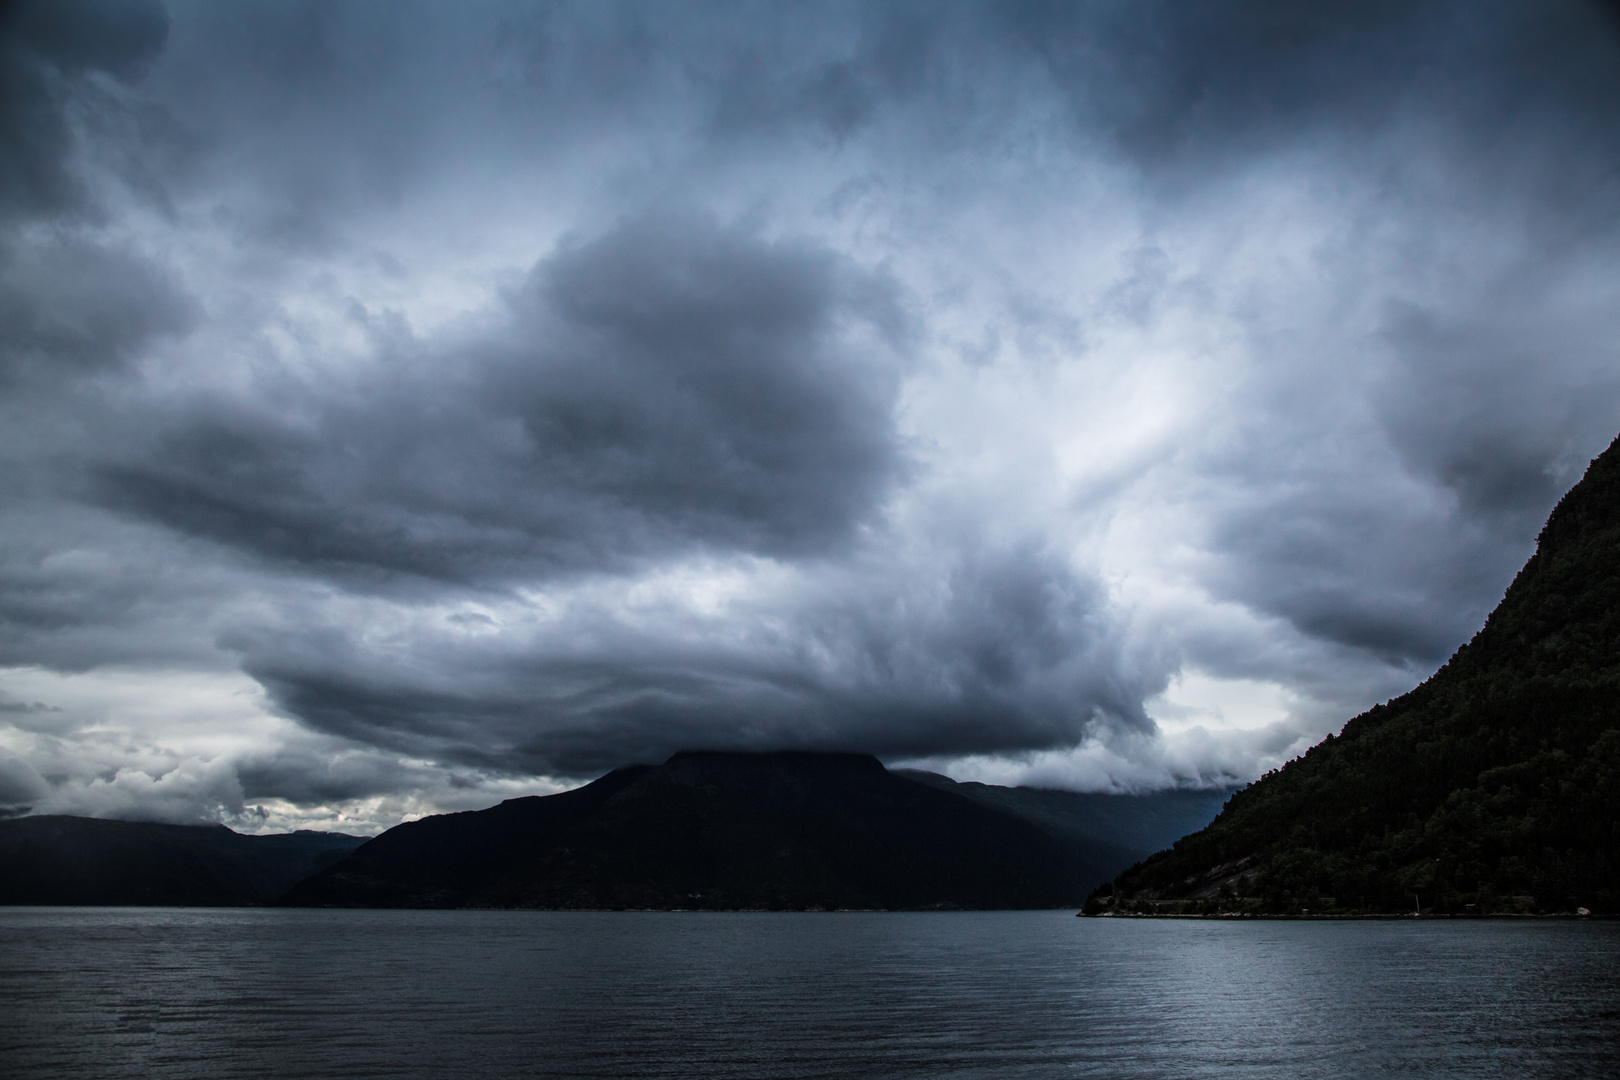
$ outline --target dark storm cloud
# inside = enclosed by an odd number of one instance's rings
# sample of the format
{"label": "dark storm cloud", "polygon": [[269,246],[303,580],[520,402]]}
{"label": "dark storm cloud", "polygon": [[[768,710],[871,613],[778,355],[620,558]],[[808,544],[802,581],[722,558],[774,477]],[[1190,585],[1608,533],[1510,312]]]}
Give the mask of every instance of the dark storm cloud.
{"label": "dark storm cloud", "polygon": [[86,76],[99,71],[127,81],[139,77],[164,48],[169,20],[161,3],[136,0],[10,0],[0,8],[0,212],[56,215],[83,207],[86,195],[67,163],[74,141],[65,110],[71,97],[85,92]]}
{"label": "dark storm cloud", "polygon": [[[826,251],[802,244],[768,244],[700,220],[637,221],[601,239],[565,250],[544,267],[517,302],[520,341],[503,351],[493,383],[498,398],[512,403],[542,462],[580,489],[606,493],[616,502],[642,509],[674,527],[738,546],[788,555],[821,549],[869,510],[898,465],[891,415],[898,373],[886,351],[903,347],[905,330],[892,285],[883,276],[859,272]],[[536,358],[531,341],[543,340],[555,320],[565,325],[562,342]]]}
{"label": "dark storm cloud", "polygon": [[[708,94],[709,134],[719,140],[756,138],[806,129],[839,145],[872,122],[887,105],[913,102],[932,85],[947,78],[964,44],[971,49],[971,26],[978,21],[972,8],[894,4],[860,6],[847,12],[843,23],[811,17],[809,26],[758,18],[759,10],[749,11],[755,21],[752,40],[732,40],[693,72],[694,82]],[[828,21],[838,28],[828,34]],[[820,48],[805,48],[811,40]]]}
{"label": "dark storm cloud", "polygon": [[1346,502],[1341,492],[1337,498],[1301,493],[1269,507],[1267,513],[1234,515],[1216,543],[1226,555],[1226,572],[1210,579],[1224,595],[1238,597],[1256,609],[1285,618],[1304,635],[1369,652],[1384,662],[1397,665],[1437,664],[1456,646],[1459,627],[1472,624],[1477,611],[1457,610],[1459,602],[1478,606],[1479,569],[1455,549],[1443,553],[1390,543],[1392,516],[1370,491],[1365,502]]}
{"label": "dark storm cloud", "polygon": [[195,592],[167,571],[130,574],[133,562],[105,526],[67,503],[78,486],[84,436],[106,434],[95,403],[97,382],[126,379],[157,342],[177,339],[194,326],[200,315],[168,270],[106,227],[117,217],[104,199],[107,174],[141,187],[149,179],[140,134],[151,109],[135,100],[135,87],[163,52],[169,24],[161,3],[13,2],[0,7],[0,422],[7,465],[0,472],[0,663],[82,671],[106,662],[190,653],[167,643],[152,618],[172,605],[165,593],[178,583],[180,595]]}
{"label": "dark storm cloud", "polygon": [[50,787],[28,763],[14,756],[0,753],[0,807],[13,807],[35,801],[48,793]]}
{"label": "dark storm cloud", "polygon": [[[1557,312],[1559,305],[1526,301],[1532,289],[1514,270],[1506,289],[1487,289],[1490,304],[1438,311],[1407,303],[1389,303],[1359,349],[1378,364],[1365,401],[1390,461],[1362,461],[1348,455],[1295,455],[1289,448],[1307,443],[1295,420],[1275,418],[1238,453],[1211,471],[1228,492],[1226,506],[1212,500],[1210,549],[1219,559],[1205,583],[1217,593],[1283,619],[1311,638],[1364,650],[1385,663],[1420,671],[1437,665],[1480,625],[1525,557],[1551,505],[1580,476],[1590,455],[1615,428],[1620,380],[1593,325],[1570,326]],[[1320,422],[1338,421],[1330,409]]]}
{"label": "dark storm cloud", "polygon": [[[1559,380],[1544,361],[1550,354],[1580,348],[1580,343],[1559,340],[1565,335],[1555,320],[1545,319],[1538,325],[1517,325],[1511,300],[1495,311],[1470,311],[1466,319],[1446,319],[1410,306],[1391,311],[1384,333],[1400,363],[1384,402],[1383,416],[1394,443],[1414,472],[1427,476],[1456,494],[1461,509],[1472,517],[1506,516],[1520,530],[1539,530],[1547,505],[1557,500],[1584,462],[1571,453],[1570,434],[1585,430],[1598,435],[1613,423],[1601,397],[1560,395],[1561,400],[1535,394],[1535,384]],[[1620,373],[1610,373],[1605,381],[1620,384]]]}
{"label": "dark storm cloud", "polygon": [[[0,383],[51,381],[104,370],[134,358],[159,335],[184,330],[190,313],[184,300],[161,270],[129,251],[76,233],[73,228],[106,215],[73,162],[87,156],[85,127],[106,147],[124,143],[130,134],[131,109],[94,79],[99,74],[126,82],[137,80],[162,52],[169,28],[164,8],[158,3],[21,0],[0,6]],[[49,222],[54,228],[23,233],[19,227]]]}
{"label": "dark storm cloud", "polygon": [[194,314],[185,297],[150,262],[114,248],[63,237],[40,243],[18,242],[0,249],[0,381],[14,383],[51,381],[110,370],[136,359],[160,336],[180,334],[192,325]]}
{"label": "dark storm cloud", "polygon": [[412,768],[395,758],[328,746],[278,747],[275,752],[250,754],[235,763],[234,770],[245,800],[282,799],[305,805],[328,804],[395,793],[438,780],[420,767]]}
{"label": "dark storm cloud", "polygon": [[[1399,292],[1418,283],[1392,279],[1377,339],[1360,348],[1380,422],[1407,475],[1431,486],[1444,508],[1415,508],[1379,466],[1323,457],[1278,468],[1309,436],[1244,435],[1255,455],[1234,463],[1227,448],[1204,467],[1234,494],[1230,505],[1213,509],[1211,591],[1282,619],[1310,638],[1363,650],[1389,664],[1423,672],[1444,659],[1481,621],[1529,550],[1547,510],[1613,432],[1617,394],[1603,331],[1560,318],[1558,290],[1589,273],[1595,250],[1612,251],[1620,205],[1620,127],[1613,122],[1620,91],[1620,26],[1608,4],[1262,3],[1224,4],[1013,4],[999,9],[1006,29],[1040,58],[1082,136],[1104,132],[1167,204],[1207,198],[1213,184],[1274,154],[1302,154],[1300,169],[1380,170],[1385,193],[1377,212],[1397,226],[1410,263],[1458,275],[1455,286],[1413,301]],[[1513,246],[1523,230],[1535,237],[1502,274],[1468,283],[1468,247]],[[1498,222],[1496,237],[1446,235],[1437,218],[1469,219]],[[1293,475],[1297,483],[1239,495],[1255,478]]]}
{"label": "dark storm cloud", "polygon": [[[1142,163],[1188,170],[1190,182],[1212,166],[1225,166],[1301,137],[1372,139],[1386,125],[1420,116],[1451,122],[1451,133],[1476,150],[1506,151],[1528,137],[1599,139],[1612,152],[1618,137],[1609,121],[1619,64],[1613,15],[1599,3],[1401,3],[1394,0],[1332,0],[1304,5],[1277,0],[1206,4],[1164,2],[1076,4],[1029,0],[997,7],[1009,33],[1038,56],[1084,127],[1101,127]],[[1535,132],[1533,122],[1549,120],[1557,131]]]}
{"label": "dark storm cloud", "polygon": [[48,488],[53,482],[71,490],[73,481],[54,470],[38,465],[6,484],[0,510],[0,665],[80,673],[105,665],[195,665],[212,651],[214,611],[226,600],[252,594],[257,585],[234,568],[221,568],[203,552],[154,528],[110,523],[99,513],[57,503],[28,488]]}
{"label": "dark storm cloud", "polygon": [[[319,3],[13,4],[0,9],[0,494],[0,659],[62,673],[122,666],[252,676],[293,735],[180,768],[166,790],[110,786],[126,748],[82,745],[83,768],[0,764],[0,789],[36,798],[38,774],[79,776],[88,806],[233,807],[247,798],[325,805],[535,774],[578,776],[692,747],[856,749],[894,755],[1017,754],[1152,733],[1147,706],[1181,669],[1275,685],[1346,713],[1418,679],[1484,619],[1556,498],[1620,423],[1612,269],[1620,210],[1620,37],[1612,10],[1577,3],[1030,3],[757,5]],[[1155,774],[1161,784],[1270,766],[1247,750]],[[48,717],[63,745],[101,720],[71,709]]]}
{"label": "dark storm cloud", "polygon": [[496,650],[450,633],[426,633],[404,653],[378,655],[350,627],[331,625],[294,635],[274,626],[230,639],[248,669],[283,709],[318,731],[360,744],[483,770],[590,776],[629,761],[658,761],[681,749],[852,749],[886,755],[988,752],[1069,745],[1101,726],[1147,727],[1140,705],[1150,681],[1121,660],[1104,592],[1034,547],[978,553],[971,540],[915,581],[879,573],[848,580],[829,574],[783,632],[740,649],[698,624],[649,630],[620,619],[582,618],[557,640],[524,639],[519,628]]}
{"label": "dark storm cloud", "polygon": [[263,556],[327,573],[376,571],[471,582],[606,566],[700,545],[790,556],[827,550],[872,510],[901,464],[890,417],[905,329],[889,282],[811,244],[771,240],[701,217],[657,214],[632,219],[599,238],[571,243],[536,267],[483,333],[451,344],[384,334],[376,368],[340,395],[319,384],[288,385],[269,396],[273,407],[205,400],[183,415],[159,419],[158,441],[101,467],[98,488],[109,505]]}

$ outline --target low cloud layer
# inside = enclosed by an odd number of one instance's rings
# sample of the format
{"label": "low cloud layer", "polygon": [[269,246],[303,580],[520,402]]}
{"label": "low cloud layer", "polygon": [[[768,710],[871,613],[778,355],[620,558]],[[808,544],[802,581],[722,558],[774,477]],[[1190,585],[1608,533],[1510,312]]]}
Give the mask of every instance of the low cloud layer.
{"label": "low cloud layer", "polygon": [[373,830],[418,813],[482,806],[686,748],[859,750],[985,779],[1114,791],[1245,782],[1425,677],[1484,621],[1558,497],[1620,429],[1616,240],[1620,240],[1620,18],[1602,4],[837,4],[795,9],[726,4],[236,4],[31,0],[0,15],[0,809]]}

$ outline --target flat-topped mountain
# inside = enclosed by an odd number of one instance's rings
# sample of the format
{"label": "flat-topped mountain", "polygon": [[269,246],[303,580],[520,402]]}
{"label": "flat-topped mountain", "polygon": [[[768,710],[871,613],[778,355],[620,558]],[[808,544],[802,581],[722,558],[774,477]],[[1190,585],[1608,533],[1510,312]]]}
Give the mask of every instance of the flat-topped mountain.
{"label": "flat-topped mountain", "polygon": [[367,838],[335,833],[305,831],[269,836],[241,835],[222,825],[192,826],[107,820],[55,815],[0,819],[0,904],[162,906],[245,906],[269,904],[297,881],[341,859]]}
{"label": "flat-topped mountain", "polygon": [[1116,890],[1100,889],[1087,910],[1344,910],[1399,911],[1620,911],[1620,443],[1617,439],[1554,509],[1531,557],[1481,631],[1432,677],[1410,693],[1362,714],[1303,756],[1234,795],[1213,824],[1119,876]]}
{"label": "flat-topped mountain", "polygon": [[1067,906],[1155,848],[1207,822],[1218,811],[1224,792],[1166,792],[1135,797],[956,783],[943,775],[905,770],[889,773],[872,757],[817,754],[686,754],[660,767],[623,769],[575,791],[411,823],[376,840],[319,831],[248,837],[221,826],[184,826],[51,815],[0,820],[0,904],[232,906],[267,904],[366,845],[362,856],[288,896],[288,903],[403,906],[772,907],[978,907]]}
{"label": "flat-topped mountain", "polygon": [[436,816],[398,826],[288,892],[281,903],[297,906],[479,907],[570,909],[1046,908],[1077,905],[1096,880],[1096,868],[1029,821],[886,769],[867,755],[798,753],[701,753],[678,754],[663,765],[620,769],[584,787],[552,796],[515,799],[483,811]]}

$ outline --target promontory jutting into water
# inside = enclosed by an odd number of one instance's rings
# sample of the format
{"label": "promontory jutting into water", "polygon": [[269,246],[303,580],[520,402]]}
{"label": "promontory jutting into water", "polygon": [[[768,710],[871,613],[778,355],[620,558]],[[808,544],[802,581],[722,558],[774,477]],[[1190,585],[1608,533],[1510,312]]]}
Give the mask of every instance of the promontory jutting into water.
{"label": "promontory jutting into water", "polygon": [[1620,923],[1583,921],[1260,921],[1075,919],[1070,912],[781,914],[0,908],[0,1073],[12,1080],[100,1080],[387,1077],[393,1080],[515,1080],[520,1077],[687,1078],[1227,1078],[1294,1080],[1300,1076],[1542,1079],[1609,1074],[1620,1039]]}

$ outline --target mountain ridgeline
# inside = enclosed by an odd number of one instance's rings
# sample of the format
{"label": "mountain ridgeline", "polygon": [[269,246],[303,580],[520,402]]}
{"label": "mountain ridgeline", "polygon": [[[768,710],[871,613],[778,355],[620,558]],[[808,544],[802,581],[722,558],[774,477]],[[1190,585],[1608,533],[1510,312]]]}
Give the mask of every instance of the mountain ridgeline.
{"label": "mountain ridgeline", "polygon": [[300,880],[342,859],[367,839],[338,833],[305,831],[265,836],[244,836],[222,825],[199,826],[105,820],[59,815],[42,815],[0,820],[0,904],[155,906],[259,906],[269,904]]}
{"label": "mountain ridgeline", "polygon": [[661,765],[623,768],[579,789],[545,797],[514,799],[484,811],[436,816],[398,826],[290,891],[281,902],[293,906],[590,909],[1041,908],[1077,905],[1094,882],[1094,870],[1051,836],[1027,821],[889,772],[874,758],[862,755],[686,753]]}
{"label": "mountain ridgeline", "polygon": [[1620,912],[1620,440],[1615,441],[1555,507],[1531,557],[1481,631],[1420,687],[1355,718],[1307,754],[1235,794],[1214,823],[1128,870],[1088,899],[1086,912],[1428,912],[1447,913]]}
{"label": "mountain ridgeline", "polygon": [[270,904],[370,907],[682,908],[690,909],[979,908],[1074,906],[1099,883],[1215,816],[1224,791],[1163,792],[1141,796],[1099,795],[962,783],[931,773],[887,769],[862,754],[680,754],[661,766],[623,768],[572,792],[515,799],[481,811],[434,816],[397,827],[372,840],[324,832],[245,837],[226,828],[44,816],[0,820],[0,904],[236,906]]}
{"label": "mountain ridgeline", "polygon": [[957,783],[935,774],[888,770],[874,757],[853,754],[696,752],[677,755],[661,765],[623,768],[571,792],[508,801],[488,810],[437,816],[398,826],[288,892],[281,903],[300,906],[731,910],[1047,908],[1077,906],[1090,889],[1145,853],[1212,818],[1224,792],[1172,793],[1144,797],[1106,796]]}
{"label": "mountain ridgeline", "polygon": [[1055,789],[998,786],[974,782],[958,782],[940,774],[900,768],[894,773],[969,799],[981,805],[1031,822],[1054,839],[1101,881],[1212,821],[1232,791],[1228,789],[1172,789],[1139,795],[1073,792]]}

